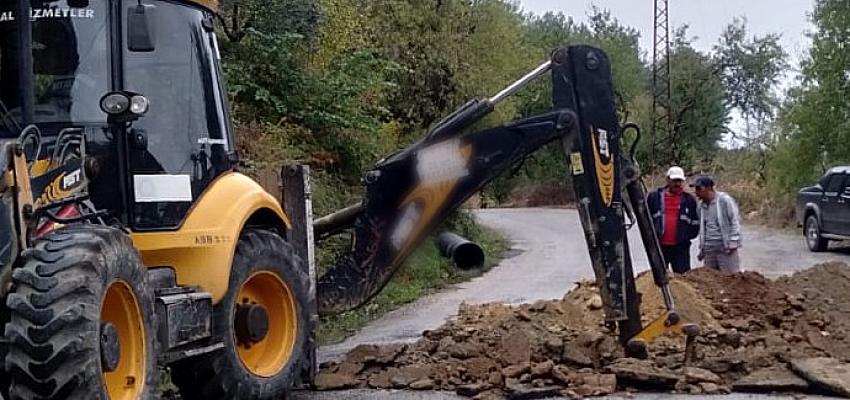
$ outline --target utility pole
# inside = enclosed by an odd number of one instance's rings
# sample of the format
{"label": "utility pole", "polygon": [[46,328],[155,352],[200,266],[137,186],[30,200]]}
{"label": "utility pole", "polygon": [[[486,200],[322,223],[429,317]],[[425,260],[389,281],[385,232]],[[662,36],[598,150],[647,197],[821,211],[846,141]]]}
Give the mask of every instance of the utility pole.
{"label": "utility pole", "polygon": [[[655,166],[658,162],[659,145],[665,141],[674,141],[674,136],[672,124],[671,109],[670,55],[669,23],[668,0],[654,0],[654,30],[653,53],[653,95],[651,155],[651,165]],[[670,143],[675,147],[676,143]]]}

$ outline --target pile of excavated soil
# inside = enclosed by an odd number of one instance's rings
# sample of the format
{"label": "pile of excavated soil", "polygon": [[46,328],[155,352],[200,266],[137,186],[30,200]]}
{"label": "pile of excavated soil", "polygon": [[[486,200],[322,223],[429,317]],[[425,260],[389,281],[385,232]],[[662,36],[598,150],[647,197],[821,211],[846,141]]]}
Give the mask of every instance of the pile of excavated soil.
{"label": "pile of excavated soil", "polygon": [[[494,304],[462,305],[457,316],[436,330],[426,331],[416,343],[381,346],[364,345],[356,348],[339,361],[323,365],[314,385],[319,389],[369,388],[454,391],[461,395],[479,398],[532,398],[561,395],[575,398],[638,390],[669,391],[684,393],[724,393],[734,391],[828,392],[850,397],[850,308],[850,266],[843,264],[822,264],[774,282],[752,271],[728,276],[703,267],[672,279],[671,286],[679,313],[701,326],[693,364],[684,367],[684,337],[661,337],[649,345],[648,359],[626,358],[615,332],[604,324],[600,299],[592,282],[582,282],[562,299],[515,306]],[[663,313],[665,305],[649,273],[644,273],[637,278],[637,286],[642,295],[642,315],[646,323]]]}
{"label": "pile of excavated soil", "polygon": [[807,338],[810,344],[839,359],[850,361],[850,269],[846,264],[836,263],[823,265],[818,268],[800,272],[789,278],[784,277],[779,280],[780,285],[785,286],[795,307],[801,308],[807,318],[797,321],[800,326],[797,333],[809,335]]}

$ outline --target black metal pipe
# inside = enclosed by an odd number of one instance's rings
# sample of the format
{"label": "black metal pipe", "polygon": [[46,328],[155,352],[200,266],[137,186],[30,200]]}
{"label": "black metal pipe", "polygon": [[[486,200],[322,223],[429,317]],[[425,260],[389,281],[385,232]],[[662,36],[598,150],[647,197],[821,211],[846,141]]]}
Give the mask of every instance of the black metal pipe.
{"label": "black metal pipe", "polygon": [[482,266],[485,259],[485,254],[480,246],[452,232],[444,232],[437,236],[437,243],[440,254],[444,257],[451,258],[455,264],[462,269],[470,269]]}
{"label": "black metal pipe", "polygon": [[22,121],[22,126],[28,126],[34,122],[34,88],[32,42],[32,25],[30,17],[31,13],[31,0],[17,0],[17,14],[16,19],[18,27],[19,66],[19,86],[21,99]]}
{"label": "black metal pipe", "polygon": [[362,203],[357,203],[326,216],[317,219],[313,221],[314,236],[318,239],[324,238],[344,229],[350,228],[355,223],[356,219],[364,210]]}

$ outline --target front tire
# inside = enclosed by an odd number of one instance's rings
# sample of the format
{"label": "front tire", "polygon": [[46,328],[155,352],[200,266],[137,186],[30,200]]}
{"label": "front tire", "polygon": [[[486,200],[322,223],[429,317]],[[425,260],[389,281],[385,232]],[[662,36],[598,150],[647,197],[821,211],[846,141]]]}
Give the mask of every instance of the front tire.
{"label": "front tire", "polygon": [[829,241],[821,236],[821,229],[819,225],[817,217],[814,215],[809,215],[806,220],[805,236],[808,247],[812,252],[822,252],[827,250]]}
{"label": "front tire", "polygon": [[32,248],[24,252],[22,266],[13,272],[14,288],[6,300],[12,318],[5,328],[5,335],[12,345],[5,361],[6,370],[11,377],[9,399],[98,399],[127,400],[154,398],[157,383],[155,325],[152,290],[148,286],[145,269],[128,236],[117,229],[100,225],[79,224],[69,226],[38,240]]}
{"label": "front tire", "polygon": [[[224,343],[224,348],[214,353],[178,362],[171,366],[173,382],[177,385],[184,400],[247,399],[257,400],[278,399],[291,388],[298,379],[309,358],[305,349],[309,335],[309,312],[307,307],[309,280],[307,272],[289,244],[278,235],[266,230],[248,228],[243,233],[237,245],[227,293],[215,307],[213,324],[215,339]],[[247,312],[251,308],[262,307],[265,311],[265,330],[254,337],[244,326]]]}

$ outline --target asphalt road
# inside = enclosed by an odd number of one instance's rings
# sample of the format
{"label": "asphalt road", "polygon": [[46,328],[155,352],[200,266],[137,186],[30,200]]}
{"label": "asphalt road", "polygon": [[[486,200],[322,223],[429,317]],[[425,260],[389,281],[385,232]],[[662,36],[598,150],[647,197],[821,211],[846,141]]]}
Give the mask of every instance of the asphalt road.
{"label": "asphalt road", "polygon": [[[480,222],[502,232],[513,243],[507,257],[495,268],[482,276],[433,295],[425,297],[412,304],[390,313],[365,327],[358,334],[339,344],[321,348],[319,357],[322,361],[337,358],[358,344],[415,341],[423,330],[436,328],[455,313],[462,302],[473,303],[499,302],[513,304],[560,298],[580,280],[592,278],[593,272],[576,210],[536,208],[532,209],[486,209],[475,211]],[[824,253],[810,253],[800,235],[774,231],[754,226],[744,226],[744,243],[740,251],[743,269],[757,271],[769,277],[775,277],[809,267],[817,263],[834,260],[850,262],[850,250],[846,247]],[[373,391],[349,391],[337,393],[304,393],[297,395],[298,399],[448,399],[459,398],[451,394],[433,393],[408,393]],[[636,226],[628,233],[634,268],[639,272],[649,268]],[[692,266],[698,267],[696,243],[692,247]],[[757,396],[738,395],[727,397],[731,399],[766,398]],[[669,398],[667,395],[642,395],[642,399]]]}

